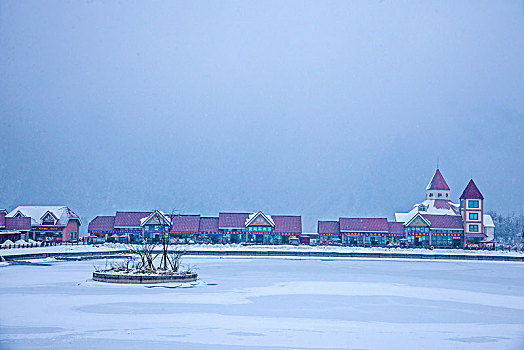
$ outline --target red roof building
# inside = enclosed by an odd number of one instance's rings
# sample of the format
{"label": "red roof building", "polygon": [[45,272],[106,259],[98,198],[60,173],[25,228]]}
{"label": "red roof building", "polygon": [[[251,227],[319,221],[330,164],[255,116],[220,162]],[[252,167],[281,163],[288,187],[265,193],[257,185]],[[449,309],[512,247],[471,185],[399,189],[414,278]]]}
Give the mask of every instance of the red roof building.
{"label": "red roof building", "polygon": [[489,242],[494,240],[494,226],[493,221],[490,215],[484,213],[484,197],[472,179],[471,179],[460,197],[460,202],[461,216],[464,223],[464,233],[466,243],[477,244],[483,242]]}
{"label": "red roof building", "polygon": [[24,238],[39,241],[67,242],[79,240],[79,229],[81,224],[80,217],[69,208],[65,206],[18,206],[5,216],[5,229],[18,230],[27,233]]}
{"label": "red roof building", "polygon": [[130,236],[127,240],[141,240],[143,236],[148,239],[157,240],[159,235],[165,231],[165,227],[169,226],[169,236],[176,238],[195,239],[200,235],[211,236],[211,242],[232,242],[237,243],[249,241],[256,243],[284,243],[288,241],[288,236],[299,236],[302,232],[302,222],[300,216],[284,215],[267,215],[261,212],[249,213],[219,213],[219,217],[200,217],[200,215],[166,215],[160,211],[148,212],[126,212],[118,211],[115,216],[98,216],[91,221],[88,228],[89,233],[93,235],[105,235],[106,238],[111,237],[119,238],[124,235]]}

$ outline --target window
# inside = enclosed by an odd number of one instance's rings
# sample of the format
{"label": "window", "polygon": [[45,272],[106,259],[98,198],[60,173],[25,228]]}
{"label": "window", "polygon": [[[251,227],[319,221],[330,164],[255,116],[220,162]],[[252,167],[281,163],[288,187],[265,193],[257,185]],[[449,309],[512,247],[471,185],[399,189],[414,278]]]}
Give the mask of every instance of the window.
{"label": "window", "polygon": [[479,201],[477,200],[469,200],[469,208],[479,208]]}
{"label": "window", "polygon": [[469,220],[478,220],[478,213],[469,213]]}
{"label": "window", "polygon": [[442,193],[438,193],[438,197],[442,197]]}
{"label": "window", "polygon": [[446,192],[446,197],[447,199],[448,195]]}
{"label": "window", "polygon": [[429,197],[433,197],[433,193],[431,193],[430,192]]}
{"label": "window", "polygon": [[469,231],[472,232],[478,232],[478,229],[479,231],[478,225],[469,225]]}
{"label": "window", "polygon": [[422,212],[426,211],[426,207],[424,205],[420,205],[418,209],[420,209],[418,210]]}

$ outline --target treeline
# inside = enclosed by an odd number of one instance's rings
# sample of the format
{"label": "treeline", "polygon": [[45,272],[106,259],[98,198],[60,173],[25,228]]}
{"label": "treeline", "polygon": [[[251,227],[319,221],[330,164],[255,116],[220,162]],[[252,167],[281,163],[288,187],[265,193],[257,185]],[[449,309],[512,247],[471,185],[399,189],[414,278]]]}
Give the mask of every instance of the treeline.
{"label": "treeline", "polygon": [[497,214],[496,212],[491,211],[486,213],[492,216],[495,226],[495,240],[501,243],[505,244],[514,245],[518,245],[522,243],[523,237],[522,238],[524,227],[524,215],[522,214],[518,215],[513,213],[513,214],[505,216]]}

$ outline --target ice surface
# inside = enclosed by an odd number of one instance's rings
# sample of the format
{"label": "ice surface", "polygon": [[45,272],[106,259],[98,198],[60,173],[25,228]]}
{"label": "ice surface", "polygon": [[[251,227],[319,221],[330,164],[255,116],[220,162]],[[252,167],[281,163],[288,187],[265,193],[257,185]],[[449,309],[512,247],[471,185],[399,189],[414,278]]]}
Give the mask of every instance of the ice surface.
{"label": "ice surface", "polygon": [[253,258],[186,257],[185,262],[196,266],[201,279],[197,285],[175,283],[163,286],[123,285],[98,283],[90,279],[94,264],[100,266],[104,261],[67,262],[45,259],[45,264],[8,265],[0,266],[0,296],[3,301],[0,314],[0,348],[17,349],[85,349],[89,348],[214,349],[270,348],[337,349],[418,349],[524,349],[524,263],[491,262],[335,259]]}

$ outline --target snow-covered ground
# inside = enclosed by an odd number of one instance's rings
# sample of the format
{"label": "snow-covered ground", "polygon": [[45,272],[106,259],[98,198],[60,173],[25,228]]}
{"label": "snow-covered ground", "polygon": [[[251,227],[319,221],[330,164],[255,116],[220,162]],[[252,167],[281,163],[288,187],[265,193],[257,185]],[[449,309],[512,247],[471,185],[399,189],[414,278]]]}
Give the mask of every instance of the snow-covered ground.
{"label": "snow-covered ground", "polygon": [[391,349],[524,349],[524,263],[461,261],[446,261],[321,259],[186,257],[185,263],[198,266],[201,280],[198,285],[172,284],[165,286],[116,285],[93,282],[90,278],[94,265],[104,265],[103,260],[72,262],[57,261],[53,259],[35,260],[30,265],[4,264],[0,267],[0,349],[127,349],[131,348],[168,349],[243,349],[247,347],[279,349]]}
{"label": "snow-covered ground", "polygon": [[[409,249],[376,247],[372,248],[356,247],[324,246],[302,246],[280,245],[264,245],[244,246],[239,244],[219,245],[193,244],[195,245],[182,245],[172,246],[189,251],[193,250],[226,251],[264,251],[268,250],[283,251],[300,251],[323,252],[348,252],[371,253],[382,252],[407,254],[412,253],[434,255],[455,255],[459,254],[472,255],[486,255],[517,256],[524,257],[524,252],[519,252],[476,250],[446,249],[436,249],[432,250],[426,249]],[[125,244],[115,244],[107,243],[100,245],[64,245],[48,247],[26,248],[4,249],[0,250],[0,254],[5,256],[23,254],[33,254],[51,252],[107,252],[127,249]]]}

